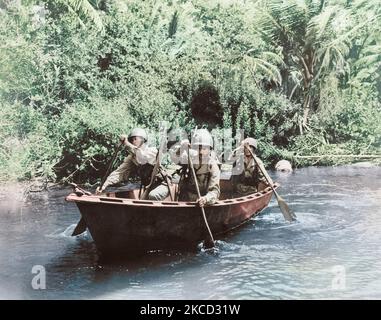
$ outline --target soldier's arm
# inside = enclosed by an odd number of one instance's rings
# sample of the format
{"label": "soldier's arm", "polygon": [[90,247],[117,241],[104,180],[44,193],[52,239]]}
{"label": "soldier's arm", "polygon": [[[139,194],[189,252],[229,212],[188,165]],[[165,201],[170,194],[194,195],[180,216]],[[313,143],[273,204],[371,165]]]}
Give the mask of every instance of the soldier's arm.
{"label": "soldier's arm", "polygon": [[128,156],[120,166],[110,174],[104,183],[101,187],[101,191],[104,191],[107,187],[118,183],[124,181],[128,180],[129,176],[130,176],[132,167],[133,165],[132,160],[132,156]]}
{"label": "soldier's arm", "polygon": [[152,165],[154,165],[156,162],[157,152],[158,152],[156,148],[152,147],[147,147],[141,148],[143,147],[139,148],[138,148],[135,153],[136,161],[141,165],[148,163]]}
{"label": "soldier's arm", "polygon": [[[257,157],[255,158],[258,164],[255,164],[259,166],[258,171],[258,180],[263,183],[267,185],[269,185],[268,181],[267,180],[268,179],[272,186],[273,184],[273,182],[271,178],[267,173],[263,163],[262,160]],[[267,179],[266,178],[267,176]]]}
{"label": "soldier's arm", "polygon": [[212,164],[211,176],[209,181],[208,190],[207,194],[204,196],[206,201],[206,204],[209,205],[213,204],[219,199],[220,193],[220,171],[219,167],[216,162]]}
{"label": "soldier's arm", "polygon": [[130,154],[134,154],[135,155],[138,148],[139,147],[137,147],[128,141],[127,137],[126,139],[124,139],[123,143],[127,152]]}
{"label": "soldier's arm", "polygon": [[133,156],[134,157],[134,161],[142,165],[148,163],[154,165],[156,158],[157,153],[157,149],[153,147],[148,147],[147,145],[143,144],[142,146],[138,147],[129,142],[127,136],[125,135],[121,135],[119,139],[120,139],[121,143],[123,143],[128,154]]}

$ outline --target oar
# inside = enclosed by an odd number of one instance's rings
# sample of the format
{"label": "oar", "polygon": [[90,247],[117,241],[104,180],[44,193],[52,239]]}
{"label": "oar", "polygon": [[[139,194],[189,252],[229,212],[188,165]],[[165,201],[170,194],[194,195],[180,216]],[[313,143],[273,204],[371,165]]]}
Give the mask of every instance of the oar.
{"label": "oar", "polygon": [[[209,249],[214,247],[214,239],[209,226],[208,221],[207,221],[205,212],[204,207],[200,207],[202,212],[203,219],[206,227],[207,228],[209,237],[205,240],[205,246],[208,250]],[[201,197],[201,196],[197,180],[193,165],[192,159],[191,159],[189,151],[189,146],[188,149],[188,159],[189,165],[191,169],[196,188],[198,197],[199,200]]]}
{"label": "oar", "polygon": [[123,139],[119,144],[113,156],[113,157],[110,162],[107,170],[101,181],[100,186],[101,187],[102,187],[112,168],[114,164],[116,158],[120,150],[123,145],[125,140]]}
{"label": "oar", "polygon": [[71,236],[76,236],[80,234],[81,234],[86,231],[87,225],[84,219],[83,218],[82,216],[80,220],[77,224]]}
{"label": "oar", "polygon": [[[110,162],[107,170],[101,181],[100,186],[101,187],[102,187],[115,161],[116,157],[119,152],[120,149],[124,142],[124,139],[118,146],[115,152],[111,161]],[[82,216],[80,220],[77,224],[72,234],[72,236],[76,236],[86,231],[87,226],[85,221],[83,217]],[[87,195],[88,195],[86,192],[84,193]]]}
{"label": "oar", "polygon": [[290,222],[296,220],[296,215],[289,207],[284,199],[278,194],[270,181],[269,175],[268,174],[265,168],[263,168],[250,148],[251,147],[244,146],[250,153],[254,160],[257,165],[273,191],[277,199],[278,204],[283,215],[286,220]]}

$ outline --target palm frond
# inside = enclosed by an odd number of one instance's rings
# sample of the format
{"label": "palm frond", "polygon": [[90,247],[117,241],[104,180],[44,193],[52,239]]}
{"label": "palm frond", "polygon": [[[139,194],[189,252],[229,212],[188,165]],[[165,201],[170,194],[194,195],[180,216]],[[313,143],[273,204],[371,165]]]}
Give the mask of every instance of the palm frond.
{"label": "palm frond", "polygon": [[309,21],[307,29],[307,38],[314,41],[319,41],[325,33],[329,27],[331,21],[333,20],[335,13],[338,9],[336,6],[332,6],[328,7],[318,15],[315,16]]}
{"label": "palm frond", "polygon": [[243,60],[243,62],[250,70],[254,76],[257,72],[258,73],[265,78],[266,78],[279,84],[283,83],[282,82],[282,78],[278,67],[275,65],[261,58],[257,57],[245,56]]}
{"label": "palm frond", "polygon": [[66,0],[68,1],[63,1],[72,12],[74,12],[79,15],[79,17],[80,21],[83,16],[86,19],[91,20],[98,29],[101,30],[104,28],[102,19],[99,14],[99,13],[92,5],[89,0]]}

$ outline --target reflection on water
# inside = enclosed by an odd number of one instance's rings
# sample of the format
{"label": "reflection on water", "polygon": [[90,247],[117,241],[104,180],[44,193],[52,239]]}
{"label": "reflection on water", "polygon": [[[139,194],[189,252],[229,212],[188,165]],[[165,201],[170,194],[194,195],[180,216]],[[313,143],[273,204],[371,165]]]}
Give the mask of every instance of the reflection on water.
{"label": "reflection on water", "polygon": [[[273,173],[273,178],[281,183],[280,193],[297,214],[298,222],[293,224],[286,223],[274,199],[259,217],[218,241],[218,251],[213,255],[197,250],[193,252],[155,252],[135,259],[130,258],[108,262],[100,260],[90,235],[86,233],[73,239],[70,235],[80,216],[75,204],[65,202],[64,198],[70,190],[64,189],[30,195],[25,199],[17,186],[1,187],[0,199],[0,298],[11,299],[178,299],[312,299],[381,298],[381,211],[381,168],[338,167],[334,168],[306,168],[297,170],[291,175]],[[31,283],[34,276],[31,271],[34,265],[44,266],[46,273],[46,290],[33,290]]]}

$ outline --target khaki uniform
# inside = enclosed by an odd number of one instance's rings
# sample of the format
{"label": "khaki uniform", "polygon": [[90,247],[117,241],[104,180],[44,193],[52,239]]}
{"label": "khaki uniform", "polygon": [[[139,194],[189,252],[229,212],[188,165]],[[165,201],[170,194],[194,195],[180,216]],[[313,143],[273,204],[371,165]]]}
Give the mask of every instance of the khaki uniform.
{"label": "khaki uniform", "polygon": [[[232,180],[235,193],[236,192],[240,195],[246,195],[250,194],[255,193],[263,187],[268,186],[268,182],[255,162],[253,158],[248,158],[241,154],[238,159],[233,166],[233,171]],[[264,166],[262,161],[256,157],[256,159],[263,170],[264,170]],[[270,177],[267,178],[273,183]]]}
{"label": "khaki uniform", "polygon": [[[139,148],[134,146],[130,143],[126,143],[126,148],[129,154],[121,165],[109,175],[102,187],[104,189],[111,185],[126,181],[133,175],[138,175],[140,178],[143,185],[149,184],[152,172],[152,170],[156,160],[157,149],[153,147],[149,147],[144,144]],[[163,181],[162,175],[164,173],[161,167],[160,169],[148,197],[151,200],[162,200],[169,195],[168,187]]]}
{"label": "khaki uniform", "polygon": [[[198,152],[194,150],[190,150],[190,155],[192,158],[194,168],[201,196],[205,196],[207,205],[212,205],[219,199],[220,193],[220,169],[216,158],[212,156],[208,156],[208,159],[203,159],[200,164],[198,156]],[[170,152],[172,160],[177,164],[180,161],[183,166],[183,171],[182,176],[179,182],[179,201],[194,201],[198,200],[198,196],[196,186],[194,182],[192,171],[183,163],[187,163],[187,152],[184,150],[180,156],[180,146],[179,146]]]}

